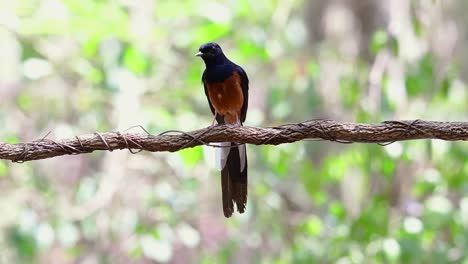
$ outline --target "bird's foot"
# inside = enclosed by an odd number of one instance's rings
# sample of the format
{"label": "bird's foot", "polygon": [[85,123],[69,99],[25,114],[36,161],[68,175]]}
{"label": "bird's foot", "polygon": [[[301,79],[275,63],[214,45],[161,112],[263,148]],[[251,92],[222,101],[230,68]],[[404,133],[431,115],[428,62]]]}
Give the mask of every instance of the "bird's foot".
{"label": "bird's foot", "polygon": [[237,127],[243,126],[242,125],[242,124],[240,120],[239,119],[238,117],[236,123],[233,124]]}

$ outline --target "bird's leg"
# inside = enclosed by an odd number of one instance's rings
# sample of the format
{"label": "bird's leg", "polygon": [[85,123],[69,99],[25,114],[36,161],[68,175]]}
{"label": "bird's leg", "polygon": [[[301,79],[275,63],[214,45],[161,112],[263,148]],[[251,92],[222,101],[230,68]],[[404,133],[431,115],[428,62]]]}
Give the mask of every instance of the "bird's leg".
{"label": "bird's leg", "polygon": [[235,126],[239,127],[243,125],[242,124],[240,120],[239,115],[236,116],[236,121]]}

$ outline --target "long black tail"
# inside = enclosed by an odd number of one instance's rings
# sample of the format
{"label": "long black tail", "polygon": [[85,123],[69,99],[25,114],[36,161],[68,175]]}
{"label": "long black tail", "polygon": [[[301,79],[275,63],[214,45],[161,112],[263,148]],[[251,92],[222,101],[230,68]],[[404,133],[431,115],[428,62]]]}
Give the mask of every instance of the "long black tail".
{"label": "long black tail", "polygon": [[[247,157],[245,144],[237,147],[227,148],[229,151],[226,162],[221,172],[222,198],[223,206],[223,210],[225,217],[230,217],[235,209],[233,205],[235,202],[238,213],[243,213],[245,210],[247,199]],[[229,144],[233,147],[233,142]]]}

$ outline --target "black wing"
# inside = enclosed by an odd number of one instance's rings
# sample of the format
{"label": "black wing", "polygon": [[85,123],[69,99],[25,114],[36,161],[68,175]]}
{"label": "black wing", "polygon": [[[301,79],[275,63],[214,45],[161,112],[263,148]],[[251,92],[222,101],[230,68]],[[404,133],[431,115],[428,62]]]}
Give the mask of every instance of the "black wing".
{"label": "black wing", "polygon": [[[203,73],[202,78],[202,82],[204,86],[205,95],[206,95],[209,105],[210,108],[213,115],[215,115],[215,110],[211,102],[208,94],[208,90],[206,82],[207,82],[205,74],[206,73],[206,69]],[[219,115],[215,117],[218,124],[224,124],[224,117]]]}
{"label": "black wing", "polygon": [[209,103],[210,108],[212,113],[213,113],[213,115],[215,114],[215,110],[210,100],[208,93],[208,89],[206,84],[205,73],[207,71],[204,71],[202,77],[202,82],[204,86],[204,88],[205,94]]}
{"label": "black wing", "polygon": [[249,81],[248,77],[246,73],[241,67],[236,65],[236,70],[239,74],[241,78],[241,83],[244,100],[243,99],[243,104],[241,110],[241,116],[240,118],[242,123],[245,121],[247,112],[248,104]]}

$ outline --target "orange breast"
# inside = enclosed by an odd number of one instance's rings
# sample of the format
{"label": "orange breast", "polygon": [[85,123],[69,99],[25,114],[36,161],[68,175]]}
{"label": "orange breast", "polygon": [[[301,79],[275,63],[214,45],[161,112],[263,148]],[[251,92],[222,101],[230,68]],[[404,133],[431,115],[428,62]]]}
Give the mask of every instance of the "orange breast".
{"label": "orange breast", "polygon": [[235,72],[228,78],[222,82],[210,83],[206,83],[208,94],[210,101],[214,108],[217,113],[223,116],[226,123],[230,124],[240,122],[240,113],[243,103],[244,98],[243,96],[240,78],[239,74]]}

